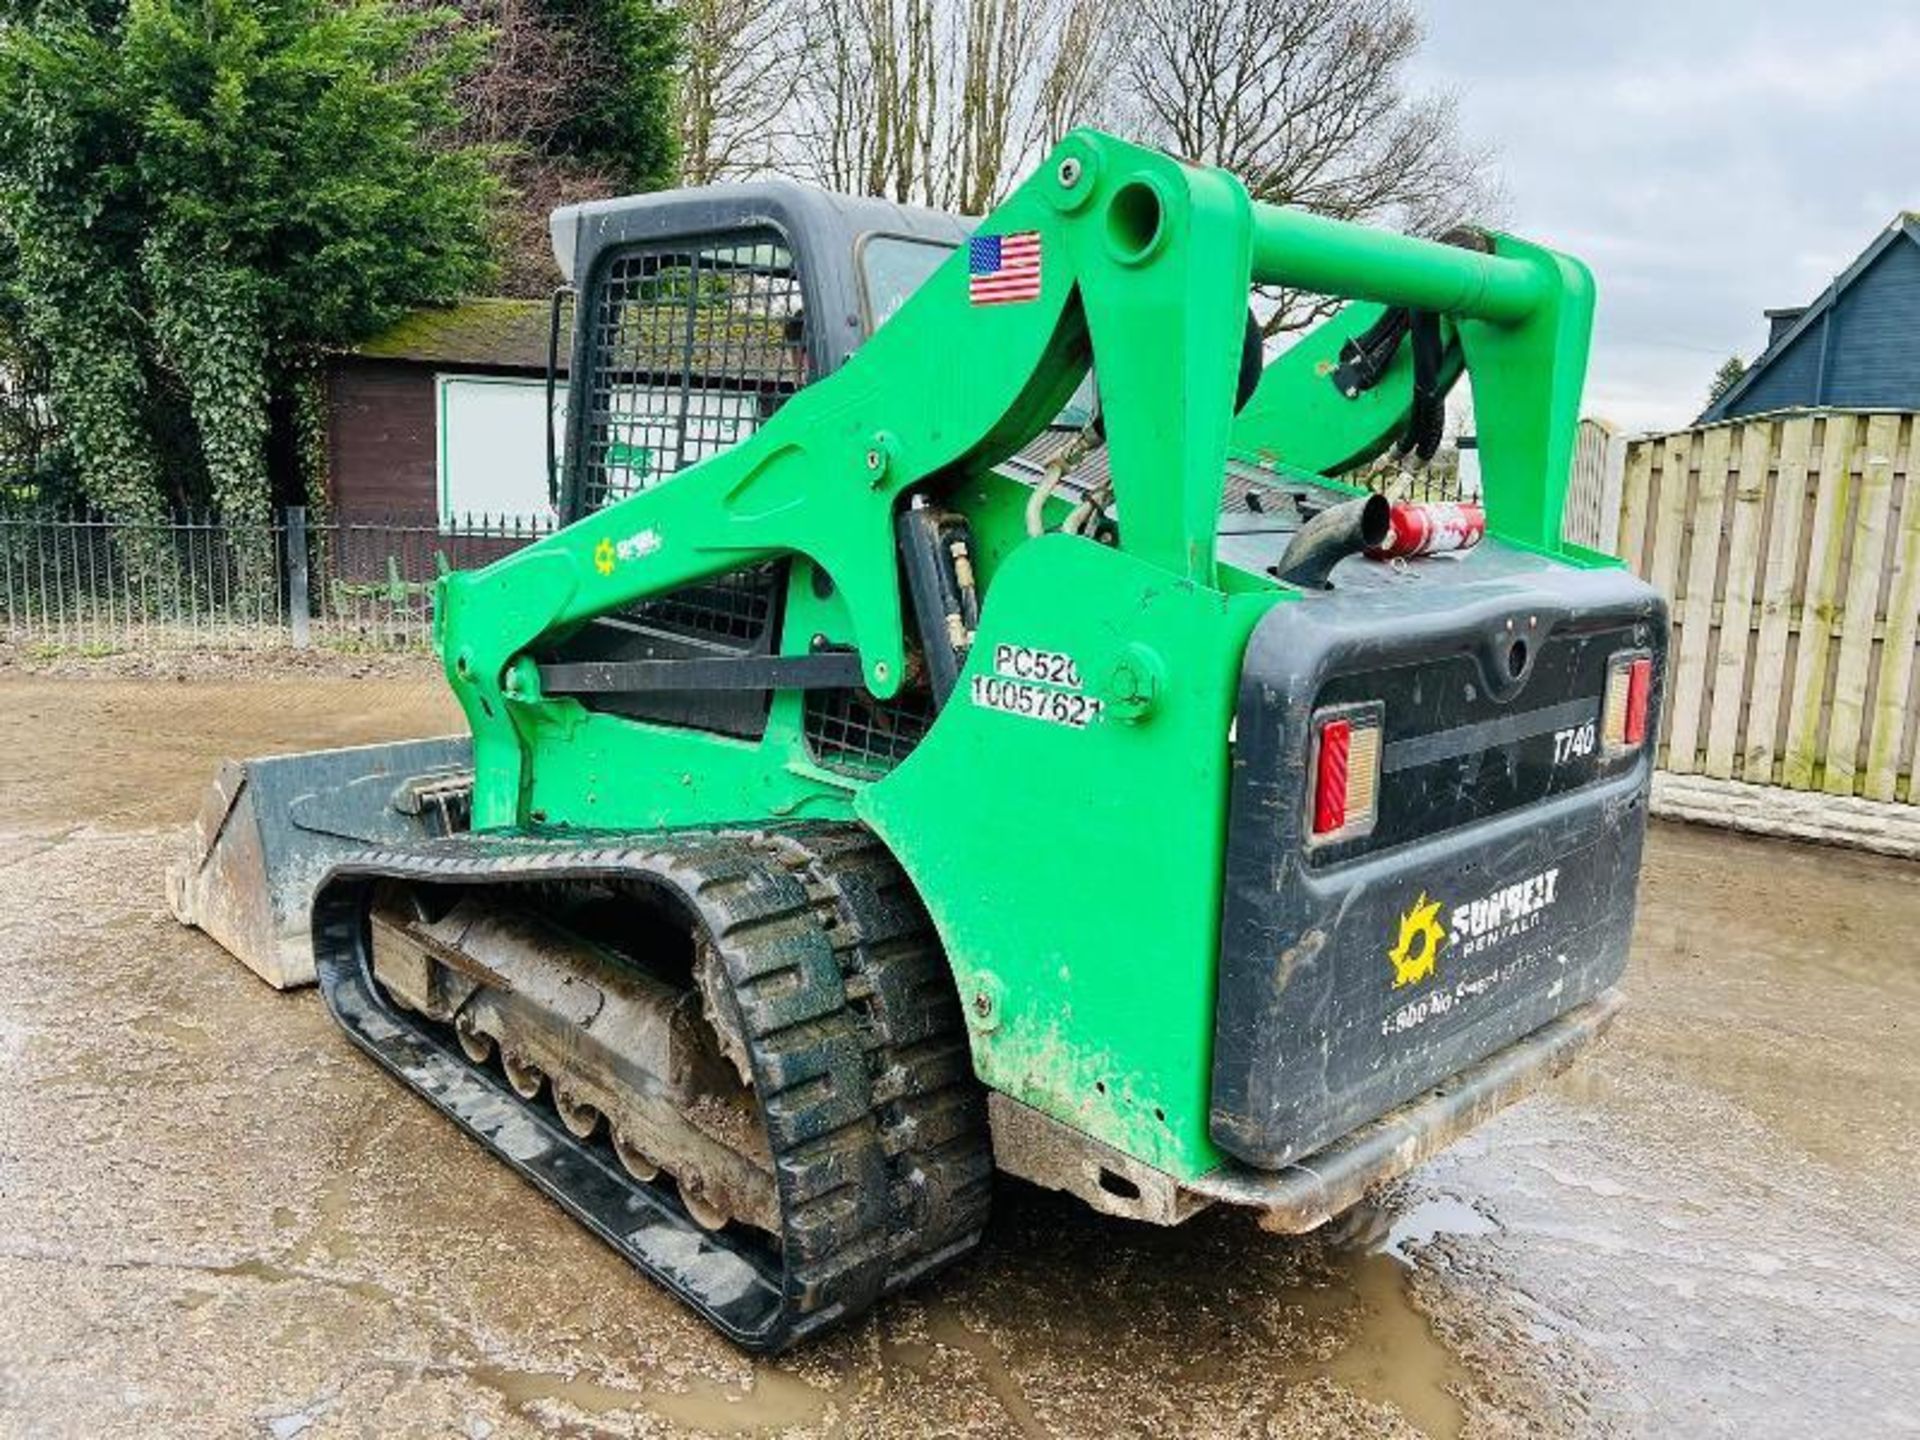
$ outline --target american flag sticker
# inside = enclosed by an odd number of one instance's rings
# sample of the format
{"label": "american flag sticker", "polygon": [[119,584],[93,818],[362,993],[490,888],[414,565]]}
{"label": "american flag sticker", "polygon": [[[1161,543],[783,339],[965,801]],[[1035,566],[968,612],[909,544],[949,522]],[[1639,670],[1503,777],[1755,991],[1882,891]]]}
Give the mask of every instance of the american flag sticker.
{"label": "american flag sticker", "polygon": [[1038,298],[1041,287],[1041,238],[1039,232],[1030,231],[1001,235],[977,235],[969,238],[968,247],[970,301],[976,305],[984,305],[1024,302]]}

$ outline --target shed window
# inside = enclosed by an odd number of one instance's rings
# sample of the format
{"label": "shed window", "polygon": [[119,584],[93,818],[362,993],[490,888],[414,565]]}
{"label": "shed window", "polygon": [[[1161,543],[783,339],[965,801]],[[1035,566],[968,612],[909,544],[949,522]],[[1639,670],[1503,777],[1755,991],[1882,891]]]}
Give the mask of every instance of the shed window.
{"label": "shed window", "polygon": [[[438,439],[438,511],[442,528],[485,514],[528,523],[552,518],[546,475],[545,381],[504,377],[442,374],[436,377],[436,423]],[[555,432],[562,435],[566,391],[562,385],[555,392]]]}

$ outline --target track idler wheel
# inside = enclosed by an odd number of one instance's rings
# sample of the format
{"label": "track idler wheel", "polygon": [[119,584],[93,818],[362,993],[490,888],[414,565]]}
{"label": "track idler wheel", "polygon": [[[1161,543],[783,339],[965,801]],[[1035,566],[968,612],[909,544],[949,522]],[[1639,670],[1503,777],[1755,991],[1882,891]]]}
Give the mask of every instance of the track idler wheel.
{"label": "track idler wheel", "polygon": [[513,1053],[502,1051],[502,1066],[509,1084],[516,1094],[522,1098],[530,1100],[538,1097],[545,1082],[545,1075],[538,1067]]}
{"label": "track idler wheel", "polygon": [[601,1120],[601,1112],[591,1104],[580,1100],[571,1093],[556,1086],[553,1095],[555,1108],[568,1132],[576,1138],[584,1140],[592,1137],[598,1128]]}

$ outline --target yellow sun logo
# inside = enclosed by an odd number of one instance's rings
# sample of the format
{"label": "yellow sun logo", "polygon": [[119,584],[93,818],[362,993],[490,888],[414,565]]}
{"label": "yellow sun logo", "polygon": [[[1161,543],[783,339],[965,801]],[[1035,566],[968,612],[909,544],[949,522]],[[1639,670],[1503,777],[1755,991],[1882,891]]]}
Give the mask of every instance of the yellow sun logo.
{"label": "yellow sun logo", "polygon": [[615,568],[616,556],[615,548],[611,539],[603,538],[594,551],[594,563],[597,570],[601,575],[610,575]]}
{"label": "yellow sun logo", "polygon": [[1437,920],[1442,903],[1431,900],[1422,892],[1413,907],[1400,917],[1398,942],[1388,955],[1395,972],[1393,988],[1398,989],[1425,979],[1433,974],[1440,948],[1446,938],[1446,933]]}

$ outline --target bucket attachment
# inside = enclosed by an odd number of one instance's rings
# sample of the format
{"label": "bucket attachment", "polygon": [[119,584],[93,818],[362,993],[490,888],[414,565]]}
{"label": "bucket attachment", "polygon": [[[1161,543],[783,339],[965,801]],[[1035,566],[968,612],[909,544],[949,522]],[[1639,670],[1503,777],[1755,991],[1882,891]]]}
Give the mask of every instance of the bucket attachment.
{"label": "bucket attachment", "polygon": [[466,735],[222,762],[189,836],[187,853],[167,870],[169,908],[181,922],[201,928],[277,989],[308,985],[315,981],[310,912],[316,885],[334,865],[370,846],[415,840],[465,828],[471,789],[471,748]]}

